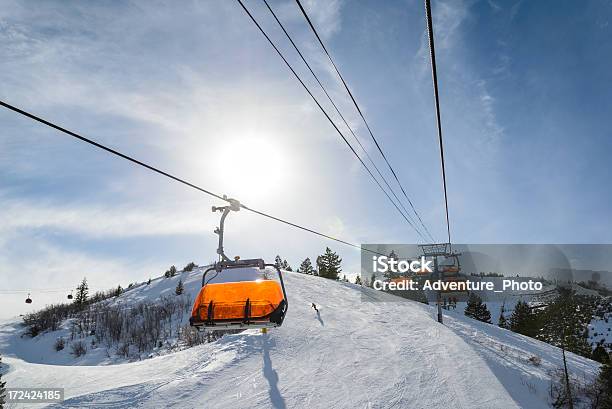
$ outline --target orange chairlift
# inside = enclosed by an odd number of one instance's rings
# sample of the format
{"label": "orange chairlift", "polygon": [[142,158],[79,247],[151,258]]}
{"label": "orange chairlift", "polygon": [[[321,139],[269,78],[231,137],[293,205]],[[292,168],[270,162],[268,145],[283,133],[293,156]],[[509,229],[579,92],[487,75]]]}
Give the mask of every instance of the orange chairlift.
{"label": "orange chairlift", "polygon": [[[440,266],[440,270],[442,277],[454,277],[458,276],[461,269],[459,258],[460,253],[452,253],[445,255],[446,259]],[[450,259],[450,263],[446,262]]]}
{"label": "orange chairlift", "polygon": [[[203,272],[201,289],[195,300],[190,319],[190,325],[199,329],[220,330],[244,328],[268,328],[281,326],[288,308],[288,303],[281,271],[275,264],[266,264],[263,259],[247,259],[243,260],[237,257],[232,261],[225,255],[223,247],[224,223],[227,216],[230,212],[240,210],[240,203],[234,199],[227,199],[230,205],[221,207],[213,206],[212,212],[218,211],[222,212],[219,228],[214,231],[219,237],[218,249],[219,261]],[[277,275],[278,281],[271,277],[273,272]]]}
{"label": "orange chairlift", "polygon": [[[466,282],[467,278],[460,274],[461,268],[459,259],[460,253],[451,253],[446,255],[446,259],[440,266],[440,275],[442,279],[446,282],[456,282],[461,290],[456,291],[450,290],[446,290],[440,291],[446,295],[460,295],[467,294],[467,290],[463,290],[461,284]],[[450,259],[450,263],[446,262]]]}
{"label": "orange chairlift", "polygon": [[[444,243],[440,244],[422,245],[425,247],[426,255],[441,257],[443,257],[443,259],[438,266],[438,274],[437,278],[447,282],[454,282],[461,283],[467,281],[466,277],[460,274],[461,268],[459,257],[462,253],[452,252],[448,243]],[[430,277],[436,279],[435,274],[423,271],[421,272],[417,272],[417,275]],[[462,294],[464,291],[442,290],[441,293],[453,293]]]}

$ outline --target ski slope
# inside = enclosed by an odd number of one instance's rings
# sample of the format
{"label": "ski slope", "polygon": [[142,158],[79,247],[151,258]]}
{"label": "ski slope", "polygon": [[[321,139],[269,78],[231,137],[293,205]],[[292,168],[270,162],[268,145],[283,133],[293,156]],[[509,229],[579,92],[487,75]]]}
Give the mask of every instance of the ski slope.
{"label": "ski slope", "polygon": [[[215,342],[137,362],[113,364],[96,355],[71,364],[64,356],[53,361],[51,349],[43,354],[42,349],[50,347],[46,341],[21,339],[14,321],[0,326],[0,351],[9,371],[4,377],[9,387],[65,387],[66,401],[53,407],[84,408],[303,408],[547,408],[548,372],[562,364],[560,350],[541,342],[464,317],[460,312],[445,312],[445,326],[436,323],[433,307],[406,300],[355,285],[294,273],[286,273],[285,279],[289,300],[289,310],[283,326],[263,334],[255,330],[226,336]],[[183,279],[187,291],[194,295],[199,287],[201,274],[198,270],[169,279],[157,279],[147,286],[138,286],[112,301],[126,305],[172,292],[179,278]],[[593,376],[598,367],[596,362],[568,353],[570,372],[589,378]],[[535,365],[528,360],[533,356],[540,357],[541,365]],[[319,307],[319,314],[310,306],[313,302]]]}

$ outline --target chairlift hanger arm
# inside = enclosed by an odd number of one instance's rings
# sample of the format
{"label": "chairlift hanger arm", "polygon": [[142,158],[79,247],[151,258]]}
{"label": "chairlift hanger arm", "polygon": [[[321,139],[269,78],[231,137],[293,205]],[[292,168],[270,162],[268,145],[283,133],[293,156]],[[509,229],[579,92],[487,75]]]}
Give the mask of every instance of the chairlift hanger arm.
{"label": "chairlift hanger arm", "polygon": [[213,212],[219,211],[223,213],[222,214],[220,221],[219,227],[215,229],[214,233],[218,234],[219,238],[217,253],[220,257],[221,261],[230,261],[230,259],[225,255],[223,246],[224,234],[224,226],[225,220],[228,215],[231,211],[240,211],[241,205],[239,201],[235,199],[228,198],[224,194],[223,199],[229,202],[229,205],[225,206],[213,206],[212,209]]}

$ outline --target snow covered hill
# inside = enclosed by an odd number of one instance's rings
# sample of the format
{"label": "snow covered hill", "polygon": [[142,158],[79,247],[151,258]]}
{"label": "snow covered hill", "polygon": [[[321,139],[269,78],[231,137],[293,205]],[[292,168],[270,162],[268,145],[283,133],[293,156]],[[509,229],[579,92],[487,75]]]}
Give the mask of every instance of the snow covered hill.
{"label": "snow covered hill", "polygon": [[[19,338],[21,328],[12,321],[0,326],[0,352],[9,369],[4,378],[8,387],[65,387],[66,401],[54,407],[126,408],[130,407],[223,408],[507,408],[548,408],[549,372],[561,366],[561,351],[549,345],[493,326],[468,319],[459,312],[445,312],[445,326],[435,322],[434,308],[355,285],[294,273],[286,273],[289,310],[283,326],[263,334],[255,330],[227,336],[214,342],[136,362],[114,364],[108,357],[92,354],[76,360],[51,348],[52,333],[31,339]],[[196,270],[167,279],[161,278],[134,288],[112,301],[127,307],[141,301],[172,294],[179,279],[184,280],[186,292],[195,295],[200,286],[201,272]],[[595,375],[598,363],[569,353],[570,372],[588,379]],[[319,314],[310,305],[314,302],[319,308]]]}

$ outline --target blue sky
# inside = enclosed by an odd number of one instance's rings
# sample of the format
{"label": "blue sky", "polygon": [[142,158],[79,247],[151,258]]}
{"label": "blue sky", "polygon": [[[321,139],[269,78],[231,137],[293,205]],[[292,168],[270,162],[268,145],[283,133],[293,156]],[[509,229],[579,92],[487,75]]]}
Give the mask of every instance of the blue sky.
{"label": "blue sky", "polygon": [[[235,1],[186,1],[180,5],[157,2],[5,2],[0,12],[0,98],[220,193],[236,197],[250,206],[356,243],[419,241],[376,187]],[[433,8],[447,165],[451,227],[454,241],[468,243],[611,243],[610,186],[612,54],[610,1],[573,2],[479,1],[433,1]],[[0,114],[0,275],[3,289],[72,288],[86,275],[92,287],[105,288],[158,276],[170,265],[214,260],[217,217],[209,211],[215,201],[4,110]],[[422,1],[359,2],[346,0],[305,3],[426,225],[440,241],[445,232],[439,159]],[[359,270],[359,252],[240,211],[228,220],[227,253],[272,259],[278,252],[295,266],[306,256],[313,258],[328,246],[342,254],[347,272]],[[334,96],[380,169],[385,169],[361,122],[292,0],[270,2]],[[246,3],[319,97],[323,97],[261,1]],[[3,316],[24,312],[23,296],[3,295]],[[62,293],[38,295],[39,304],[61,299]]]}

